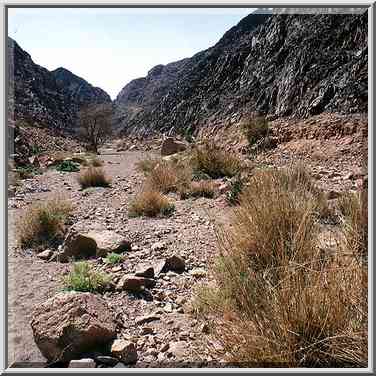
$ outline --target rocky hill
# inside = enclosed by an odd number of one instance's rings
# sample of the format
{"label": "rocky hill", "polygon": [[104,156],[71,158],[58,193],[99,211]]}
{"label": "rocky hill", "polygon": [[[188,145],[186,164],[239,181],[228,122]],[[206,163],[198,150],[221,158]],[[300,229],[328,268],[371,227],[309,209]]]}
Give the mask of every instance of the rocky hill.
{"label": "rocky hill", "polygon": [[25,121],[29,124],[67,131],[71,131],[75,128],[77,112],[81,105],[88,103],[105,102],[111,102],[109,95],[102,90],[94,87],[81,78],[76,76],[64,68],[60,68],[52,72],[34,63],[30,55],[21,48],[15,41],[8,37],[9,75],[9,124],[16,123],[18,119]]}
{"label": "rocky hill", "polygon": [[235,123],[245,114],[256,112],[274,117],[294,116],[304,118],[324,112],[355,113],[367,111],[368,50],[367,45],[367,15],[331,14],[274,15],[252,13],[223,35],[216,45],[187,59],[164,66],[158,66],[149,71],[147,77],[132,81],[122,89],[115,102],[117,110],[117,125],[122,132],[147,134],[156,130],[169,133],[189,131],[206,124]]}

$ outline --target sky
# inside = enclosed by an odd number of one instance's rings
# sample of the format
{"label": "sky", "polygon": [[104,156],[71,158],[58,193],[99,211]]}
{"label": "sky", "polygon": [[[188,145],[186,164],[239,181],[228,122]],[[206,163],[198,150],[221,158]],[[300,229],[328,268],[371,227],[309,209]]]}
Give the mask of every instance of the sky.
{"label": "sky", "polygon": [[114,99],[123,87],[133,79],[146,76],[148,71],[157,64],[166,64],[192,55],[215,44],[225,32],[255,10],[250,8],[242,8],[204,9],[200,8],[180,9],[92,8],[49,8],[9,8],[8,13],[8,35],[17,41],[20,47],[30,54],[34,62],[50,70],[62,67],[83,78],[93,85],[102,88]]}

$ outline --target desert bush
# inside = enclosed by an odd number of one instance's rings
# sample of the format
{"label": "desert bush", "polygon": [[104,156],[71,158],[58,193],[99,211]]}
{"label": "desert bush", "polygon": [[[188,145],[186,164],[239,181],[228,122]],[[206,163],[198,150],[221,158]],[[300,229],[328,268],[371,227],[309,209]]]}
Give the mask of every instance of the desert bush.
{"label": "desert bush", "polygon": [[160,163],[161,163],[162,159],[160,158],[154,158],[150,156],[145,157],[147,158],[141,159],[136,163],[136,167],[138,171],[145,173],[146,175],[152,172],[156,166]]}
{"label": "desert bush", "polygon": [[230,205],[235,205],[239,204],[239,197],[243,189],[244,185],[244,183],[240,175],[237,175],[235,179],[234,180],[230,182],[230,189],[227,193],[227,197],[226,195],[227,200]]}
{"label": "desert bush", "polygon": [[90,167],[82,171],[78,177],[78,181],[82,189],[84,189],[90,187],[107,187],[109,186],[111,182],[109,178],[106,175],[102,168],[96,167]]}
{"label": "desert bush", "polygon": [[225,152],[215,145],[213,144],[205,143],[205,144],[195,149],[192,156],[191,161],[192,169],[196,175],[199,171],[215,179],[227,176],[231,177],[237,174],[241,170],[242,166],[241,160],[235,156]]}
{"label": "desert bush", "polygon": [[251,146],[261,139],[265,137],[269,134],[269,124],[265,117],[256,117],[256,118],[243,121],[241,124],[244,134],[247,139],[250,146]]}
{"label": "desert bush", "polygon": [[217,286],[198,294],[199,308],[215,322],[215,335],[233,361],[248,367],[320,367],[367,366],[367,310],[364,306],[364,266],[355,259],[340,265],[320,253],[318,246],[319,227],[316,212],[318,205],[315,190],[307,176],[300,168],[292,169],[281,171],[273,170],[256,172],[240,196],[240,205],[236,207],[229,226],[218,228],[217,233],[220,255],[215,263],[214,272]]}
{"label": "desert bush", "polygon": [[20,166],[15,169],[17,171],[15,171],[20,179],[26,179],[31,178],[42,173],[40,169],[32,165],[28,165],[26,166]]}
{"label": "desert bush", "polygon": [[27,208],[23,215],[20,218],[16,226],[19,242],[22,247],[28,247],[42,245],[58,240],[65,232],[64,224],[72,209],[71,203],[60,198],[54,198],[42,203],[36,203]]}
{"label": "desert bush", "polygon": [[208,180],[204,180],[202,181],[196,182],[192,182],[191,185],[189,192],[189,195],[193,197],[198,197],[213,198],[215,195],[215,186],[213,182]]}
{"label": "desert bush", "polygon": [[116,253],[111,252],[113,253],[109,253],[104,259],[104,262],[107,264],[111,264],[113,265],[122,262],[124,258],[124,256]]}
{"label": "desert bush", "polygon": [[132,202],[129,208],[129,216],[133,217],[140,216],[152,217],[163,216],[168,216],[172,214],[175,209],[175,205],[172,203],[170,203],[166,196],[155,190],[146,189],[138,193]]}
{"label": "desert bush", "polygon": [[70,160],[63,160],[56,166],[56,170],[63,172],[76,172],[80,170],[79,164],[74,162]]}
{"label": "desert bush", "polygon": [[364,211],[364,207],[362,201],[362,194],[358,192],[350,192],[342,195],[338,200],[338,207],[342,217],[345,239],[345,245],[346,249],[351,250],[355,255],[362,256],[366,256],[367,252],[367,219]]}
{"label": "desert bush", "polygon": [[159,191],[163,193],[167,193],[176,191],[178,182],[178,174],[176,168],[170,163],[164,161],[160,161],[149,174],[146,184],[150,185],[151,188]]}
{"label": "desert bush", "polygon": [[104,273],[96,271],[87,261],[81,261],[73,264],[73,268],[70,272],[64,279],[64,285],[66,290],[71,290],[83,292],[101,292],[109,285],[110,281],[110,277]]}

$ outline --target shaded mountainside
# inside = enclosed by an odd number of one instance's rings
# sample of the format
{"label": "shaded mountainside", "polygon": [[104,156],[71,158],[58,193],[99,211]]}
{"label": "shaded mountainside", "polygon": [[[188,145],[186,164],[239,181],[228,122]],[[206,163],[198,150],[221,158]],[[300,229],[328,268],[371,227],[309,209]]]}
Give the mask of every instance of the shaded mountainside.
{"label": "shaded mountainside", "polygon": [[305,118],[322,112],[355,113],[367,111],[368,83],[367,15],[322,14],[286,15],[266,15],[253,13],[246,17],[226,33],[216,45],[189,58],[164,66],[158,66],[149,71],[147,77],[134,80],[124,87],[115,102],[117,110],[117,127],[124,133],[131,132],[145,134],[155,131],[172,132],[189,131],[206,124],[238,122],[244,114],[256,112],[274,117],[293,116]]}
{"label": "shaded mountainside", "polygon": [[67,70],[60,68],[52,72],[34,63],[30,55],[21,48],[15,41],[8,37],[9,75],[9,116],[10,124],[22,119],[31,125],[35,124],[51,128],[68,131],[72,131],[76,127],[77,113],[81,105],[95,103],[110,102],[111,100],[108,94],[98,88],[93,87],[83,79],[76,76]]}

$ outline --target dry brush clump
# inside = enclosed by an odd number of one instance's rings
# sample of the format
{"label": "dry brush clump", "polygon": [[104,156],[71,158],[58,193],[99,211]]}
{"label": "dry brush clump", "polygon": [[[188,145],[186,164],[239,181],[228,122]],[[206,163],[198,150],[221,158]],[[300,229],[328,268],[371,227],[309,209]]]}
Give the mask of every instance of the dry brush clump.
{"label": "dry brush clump", "polygon": [[367,365],[367,309],[365,299],[366,287],[365,280],[366,266],[355,258],[339,263],[321,253],[318,247],[319,228],[317,214],[318,203],[316,190],[300,166],[298,169],[260,171],[250,179],[250,183],[241,194],[239,206],[235,208],[230,227],[218,229],[218,239],[220,254],[214,269],[217,287],[203,289],[198,296],[199,308],[211,317],[216,324],[214,334],[223,345],[230,358],[240,366],[257,367],[358,367]]}
{"label": "dry brush clump", "polygon": [[194,173],[200,172],[206,174],[214,179],[225,177],[231,177],[236,175],[242,168],[242,163],[240,159],[234,155],[224,151],[219,147],[213,144],[207,142],[202,145],[197,147],[193,150],[193,154],[190,161]]}
{"label": "dry brush clump", "polygon": [[146,187],[138,193],[131,203],[128,212],[130,217],[144,216],[147,217],[170,216],[175,210],[175,205],[169,201],[169,199],[158,191]]}
{"label": "dry brush clump", "polygon": [[57,241],[65,233],[65,222],[72,209],[71,203],[61,198],[56,197],[41,203],[34,204],[27,208],[18,221],[16,227],[18,237],[21,247],[29,247],[49,244],[51,242]]}
{"label": "dry brush clump", "polygon": [[93,167],[91,166],[81,172],[77,179],[82,189],[88,188],[91,187],[107,187],[111,184],[111,180],[107,177],[103,169],[99,167]]}
{"label": "dry brush clump", "polygon": [[268,122],[265,117],[256,117],[256,118],[244,120],[241,124],[241,126],[245,136],[247,139],[250,146],[252,145],[262,138],[266,137],[270,131]]}

